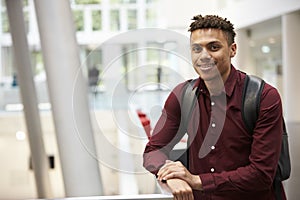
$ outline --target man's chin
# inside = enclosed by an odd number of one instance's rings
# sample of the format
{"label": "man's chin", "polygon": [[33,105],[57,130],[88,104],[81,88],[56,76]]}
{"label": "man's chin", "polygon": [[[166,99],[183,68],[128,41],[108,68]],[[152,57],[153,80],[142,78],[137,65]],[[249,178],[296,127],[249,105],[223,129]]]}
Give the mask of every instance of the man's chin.
{"label": "man's chin", "polygon": [[208,73],[210,74],[206,73],[201,73],[199,74],[198,72],[199,77],[205,81],[207,82],[210,81],[218,81],[222,80],[221,76],[215,73]]}

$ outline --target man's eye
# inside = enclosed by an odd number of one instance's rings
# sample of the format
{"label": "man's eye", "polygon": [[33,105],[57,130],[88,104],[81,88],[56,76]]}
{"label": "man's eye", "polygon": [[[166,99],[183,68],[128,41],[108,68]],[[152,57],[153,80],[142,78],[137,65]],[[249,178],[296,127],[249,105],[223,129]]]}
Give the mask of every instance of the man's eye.
{"label": "man's eye", "polygon": [[210,46],[210,50],[212,51],[216,51],[220,49],[220,46],[218,45],[214,45],[214,44]]}
{"label": "man's eye", "polygon": [[200,47],[194,46],[192,49],[193,52],[200,52],[202,48]]}

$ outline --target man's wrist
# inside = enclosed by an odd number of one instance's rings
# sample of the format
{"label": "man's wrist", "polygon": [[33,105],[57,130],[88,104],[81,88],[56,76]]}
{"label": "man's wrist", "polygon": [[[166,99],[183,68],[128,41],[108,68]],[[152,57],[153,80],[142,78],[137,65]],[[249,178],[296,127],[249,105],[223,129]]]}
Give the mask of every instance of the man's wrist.
{"label": "man's wrist", "polygon": [[197,175],[193,175],[192,178],[192,183],[191,187],[195,190],[202,190],[202,182],[200,178],[201,177]]}

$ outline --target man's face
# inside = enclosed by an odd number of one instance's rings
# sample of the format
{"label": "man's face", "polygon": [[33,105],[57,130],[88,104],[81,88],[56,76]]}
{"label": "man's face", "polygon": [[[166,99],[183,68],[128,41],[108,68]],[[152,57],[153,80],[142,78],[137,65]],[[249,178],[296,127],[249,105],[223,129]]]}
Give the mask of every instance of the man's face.
{"label": "man's face", "polygon": [[221,76],[224,82],[226,80],[230,72],[231,62],[231,57],[235,56],[236,50],[236,44],[234,43],[229,46],[226,39],[225,35],[222,30],[216,29],[197,29],[191,33],[191,39],[190,37],[191,47],[191,53],[193,66],[195,70],[204,81],[208,81],[213,80]]}

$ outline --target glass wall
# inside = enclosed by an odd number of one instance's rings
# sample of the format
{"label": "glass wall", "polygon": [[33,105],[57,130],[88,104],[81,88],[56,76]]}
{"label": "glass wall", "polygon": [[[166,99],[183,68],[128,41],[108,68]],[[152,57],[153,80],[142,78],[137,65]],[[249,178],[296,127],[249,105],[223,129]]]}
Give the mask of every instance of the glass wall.
{"label": "glass wall", "polygon": [[281,91],[282,89],[282,52],[281,29],[281,18],[277,18],[275,19],[269,20],[255,25],[247,28],[249,39],[248,43],[250,50],[250,57],[255,68],[254,70],[258,76],[262,77],[269,83],[277,88]]}
{"label": "glass wall", "polygon": [[157,2],[158,0],[147,1],[143,0],[135,1],[137,0],[72,0],[71,2],[75,20],[76,24],[77,31],[82,31],[86,32],[93,31],[123,31],[130,30],[143,27],[154,27],[158,26],[158,15],[156,10]]}
{"label": "glass wall", "polygon": [[[77,34],[78,45],[80,46],[80,53],[82,62],[84,67],[84,74],[88,75],[88,71],[93,68],[97,68],[100,72],[103,70],[102,55],[101,51],[95,50],[95,46],[100,45],[99,39],[106,35],[108,36],[130,30],[147,27],[158,27],[158,16],[156,7],[158,0],[74,0],[70,0],[71,7],[73,11],[73,18]],[[5,0],[1,0],[1,20],[0,27],[1,33],[0,42],[1,46],[0,53],[1,64],[0,69],[0,84],[2,88],[6,88],[6,92],[11,93],[11,86],[14,85],[14,90],[18,90],[15,73],[12,43],[7,15],[6,11]],[[24,17],[31,54],[31,61],[36,83],[38,85],[46,85],[46,78],[39,41],[39,37],[33,0],[23,0]],[[19,103],[18,92],[14,92],[14,95],[4,95],[3,98],[10,97],[6,100],[0,101],[0,109],[5,109],[5,105],[9,103]],[[122,67],[122,70],[126,71],[126,66],[134,65],[133,58],[129,58]],[[98,86],[102,87],[103,82],[98,81]],[[126,45],[131,45],[127,44],[123,47],[126,49]],[[48,93],[43,91],[42,94]],[[46,97],[43,101],[47,101]],[[130,82],[128,78],[128,84]]]}

